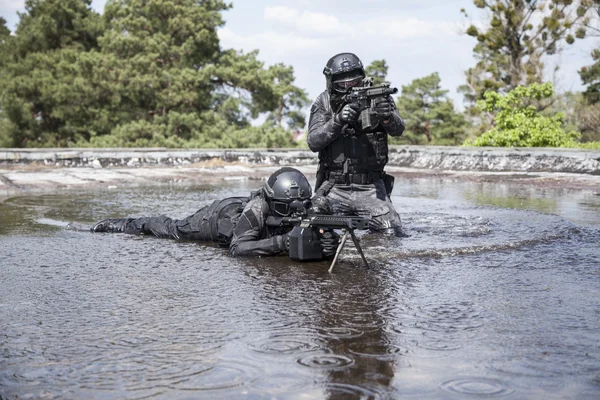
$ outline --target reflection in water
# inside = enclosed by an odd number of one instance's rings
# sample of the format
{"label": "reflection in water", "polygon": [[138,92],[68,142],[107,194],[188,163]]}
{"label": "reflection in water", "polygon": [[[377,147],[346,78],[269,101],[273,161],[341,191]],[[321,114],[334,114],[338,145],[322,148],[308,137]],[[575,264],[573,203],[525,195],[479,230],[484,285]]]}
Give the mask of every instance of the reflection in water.
{"label": "reflection in water", "polygon": [[365,269],[358,263],[347,268],[345,273],[327,274],[327,263],[304,264],[301,269],[294,265],[286,265],[282,268],[281,261],[247,260],[246,272],[256,283],[250,288],[257,295],[260,305],[271,304],[271,312],[286,315],[289,324],[283,332],[272,330],[249,344],[262,362],[271,364],[279,356],[286,356],[287,369],[292,361],[304,369],[301,374],[310,374],[313,382],[321,388],[323,397],[334,399],[341,398],[382,398],[393,391],[391,385],[397,366],[402,364],[400,359],[407,350],[394,342],[386,333],[387,322],[394,318],[394,311],[401,306],[389,297],[397,287],[394,283],[383,280],[377,271]]}
{"label": "reflection in water", "polygon": [[217,198],[246,193],[260,182],[236,183],[221,188],[177,186],[89,192],[69,196],[51,195],[11,198],[0,205],[0,398],[219,398],[336,399],[501,397],[506,398],[595,398],[599,396],[600,330],[599,270],[600,196],[524,186],[450,183],[421,179],[399,183],[394,203],[400,211],[409,238],[387,240],[375,235],[362,235],[362,246],[373,267],[365,270],[353,245],[347,246],[333,274],[327,273],[328,263],[295,263],[285,257],[232,259],[222,249],[202,244],[135,236],[92,234],[62,230],[68,221],[90,223],[111,216],[171,215],[186,216]]}
{"label": "reflection in water", "polygon": [[555,213],[557,209],[556,199],[540,198],[518,197],[509,196],[505,197],[498,197],[494,195],[488,195],[480,192],[474,193],[470,191],[465,193],[465,198],[473,202],[474,204],[486,206],[493,206],[503,208],[509,208],[533,210],[551,213]]}

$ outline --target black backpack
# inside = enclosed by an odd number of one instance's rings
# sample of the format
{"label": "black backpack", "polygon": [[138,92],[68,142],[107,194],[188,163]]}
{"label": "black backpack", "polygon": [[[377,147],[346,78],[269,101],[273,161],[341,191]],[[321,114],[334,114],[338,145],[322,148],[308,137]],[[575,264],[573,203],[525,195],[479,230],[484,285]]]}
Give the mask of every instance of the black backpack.
{"label": "black backpack", "polygon": [[233,230],[237,223],[247,202],[250,200],[250,197],[230,197],[213,203],[214,209],[210,217],[210,232],[212,240],[217,243],[222,247],[228,247],[231,241]]}

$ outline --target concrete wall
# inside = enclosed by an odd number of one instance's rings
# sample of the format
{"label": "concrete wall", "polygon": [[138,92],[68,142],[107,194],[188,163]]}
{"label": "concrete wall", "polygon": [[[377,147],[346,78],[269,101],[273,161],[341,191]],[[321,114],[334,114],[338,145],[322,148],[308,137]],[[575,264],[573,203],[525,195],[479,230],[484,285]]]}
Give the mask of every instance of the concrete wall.
{"label": "concrete wall", "polygon": [[[316,154],[308,150],[284,149],[192,149],[185,150],[155,148],[133,149],[64,149],[0,149],[0,165],[9,165],[35,163],[51,166],[74,167],[92,167],[96,168],[153,165],[188,165],[193,163],[216,159],[225,161],[252,164],[281,165],[289,164],[311,165],[317,162]],[[391,146],[389,166],[422,169],[432,169],[452,171],[492,171],[515,172],[555,172],[600,175],[600,150],[533,148],[481,148],[421,146]]]}

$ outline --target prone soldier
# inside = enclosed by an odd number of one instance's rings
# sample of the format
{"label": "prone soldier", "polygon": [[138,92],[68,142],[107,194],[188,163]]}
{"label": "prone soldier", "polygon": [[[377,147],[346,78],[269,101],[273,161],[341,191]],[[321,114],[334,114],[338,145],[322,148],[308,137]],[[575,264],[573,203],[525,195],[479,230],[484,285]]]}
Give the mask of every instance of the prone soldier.
{"label": "prone soldier", "polygon": [[[180,220],[165,216],[134,218],[104,219],[91,227],[91,232],[120,232],[132,234],[142,234],[165,238],[212,242],[227,248],[232,256],[261,256],[287,254],[290,247],[290,236],[293,226],[286,224],[275,225],[267,224],[268,217],[286,218],[293,214],[292,202],[309,202],[312,195],[312,188],[304,175],[295,168],[285,167],[273,173],[268,179],[262,189],[254,192],[248,197],[234,197],[215,201],[211,204],[202,208],[192,215]],[[321,259],[333,258],[339,243],[339,235],[329,230],[324,232],[319,231],[317,236]]]}

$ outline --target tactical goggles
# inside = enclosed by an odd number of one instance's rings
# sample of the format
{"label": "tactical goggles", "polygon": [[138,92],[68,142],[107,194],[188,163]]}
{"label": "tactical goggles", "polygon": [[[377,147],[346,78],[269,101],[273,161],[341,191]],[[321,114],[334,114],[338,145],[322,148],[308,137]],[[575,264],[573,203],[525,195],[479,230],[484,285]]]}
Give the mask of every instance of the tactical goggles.
{"label": "tactical goggles", "polygon": [[274,213],[278,216],[284,217],[289,216],[293,213],[296,212],[296,213],[304,211],[311,207],[311,201],[307,199],[302,201],[298,200],[290,201],[292,202],[273,200],[271,201],[272,205],[272,209]]}
{"label": "tactical goggles", "polygon": [[289,202],[285,202],[273,200],[272,203],[272,209],[274,213],[278,216],[283,216],[281,217],[289,216],[291,213],[290,203]]}
{"label": "tactical goggles", "polygon": [[333,89],[338,92],[347,92],[349,88],[355,87],[360,85],[363,79],[361,75],[356,77],[342,80],[335,81],[331,84],[333,85]]}

